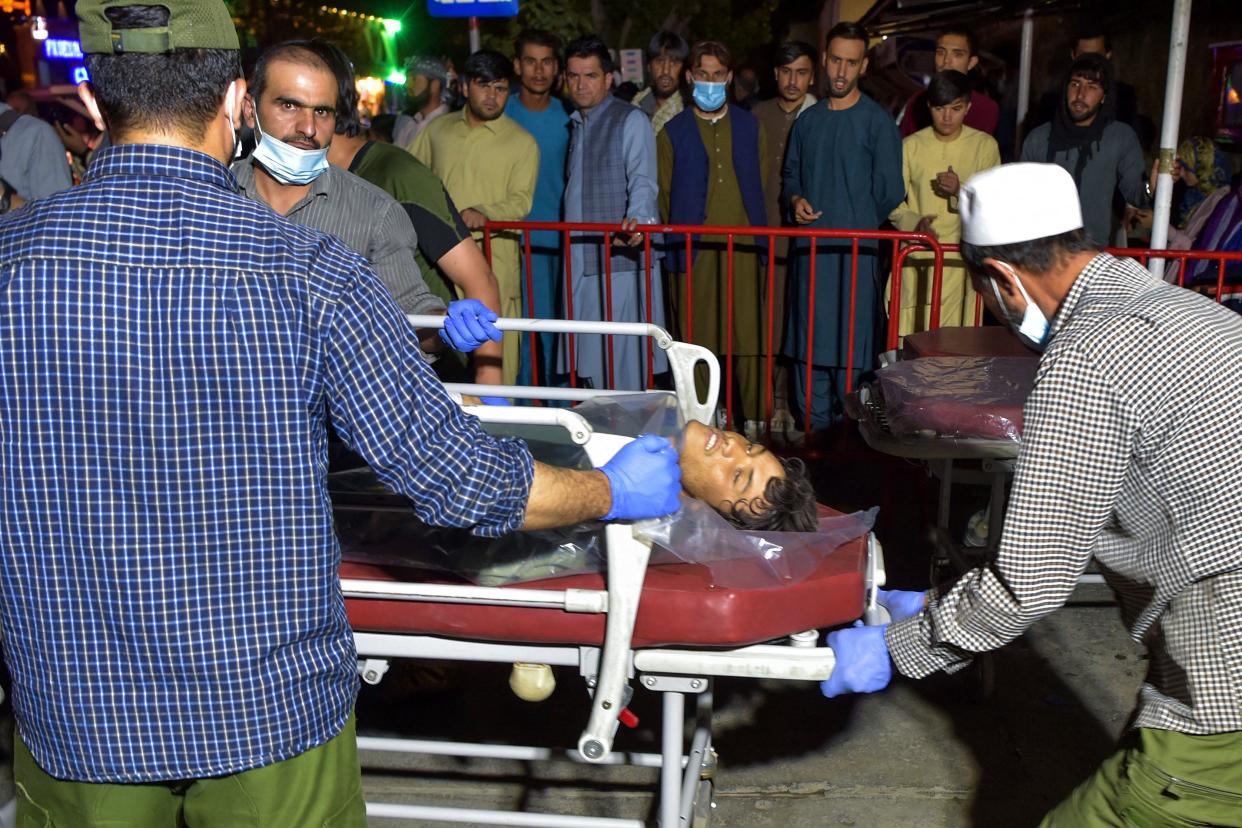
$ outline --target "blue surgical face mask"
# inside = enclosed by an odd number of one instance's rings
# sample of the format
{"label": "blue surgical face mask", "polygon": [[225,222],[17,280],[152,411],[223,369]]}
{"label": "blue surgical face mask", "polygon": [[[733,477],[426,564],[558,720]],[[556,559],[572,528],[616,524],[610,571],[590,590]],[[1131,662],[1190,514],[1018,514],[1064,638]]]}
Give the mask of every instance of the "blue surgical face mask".
{"label": "blue surgical face mask", "polygon": [[313,181],[328,168],[329,163],[327,159],[328,147],[315,150],[304,150],[290,145],[276,139],[262,130],[256,111],[255,118],[259,141],[252,155],[274,179],[285,185],[304,185]]}
{"label": "blue surgical face mask", "polygon": [[721,82],[712,82],[695,80],[693,88],[693,99],[697,107],[704,112],[713,112],[719,109],[724,105],[726,96],[725,83]]}
{"label": "blue surgical face mask", "polygon": [[1043,351],[1050,337],[1050,325],[1047,318],[1025,290],[1015,270],[1007,265],[1003,265],[1013,277],[1016,286],[1026,302],[1026,307],[1020,320],[1015,320],[1015,316],[1005,304],[994,278],[989,278],[995,298],[1008,323],[1020,339],[1037,351]]}

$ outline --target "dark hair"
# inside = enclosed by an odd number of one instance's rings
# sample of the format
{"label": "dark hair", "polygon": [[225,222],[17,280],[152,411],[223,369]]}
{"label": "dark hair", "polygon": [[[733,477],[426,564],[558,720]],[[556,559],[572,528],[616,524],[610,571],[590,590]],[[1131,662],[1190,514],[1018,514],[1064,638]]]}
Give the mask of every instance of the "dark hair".
{"label": "dark hair", "polygon": [[1061,234],[1033,240],[1003,245],[976,245],[961,241],[961,254],[969,269],[976,273],[985,272],[984,259],[994,258],[1036,274],[1043,274],[1049,272],[1068,256],[1079,252],[1095,251],[1099,249],[1086,230],[1081,228]]}
{"label": "dark hair", "polygon": [[514,59],[520,59],[525,46],[530,45],[541,46],[551,49],[559,65],[561,45],[560,39],[551,33],[540,29],[523,29],[514,41]]}
{"label": "dark hair", "polygon": [[[272,62],[286,61],[327,71],[337,76],[332,63],[333,59],[328,50],[336,48],[319,39],[311,40],[290,40],[272,46],[262,52],[256,62],[248,89],[251,96],[257,104],[266,88],[268,67]],[[338,105],[340,95],[338,90]]]}
{"label": "dark hair", "polygon": [[631,102],[639,90],[637,84],[633,81],[626,81],[615,87],[612,92],[613,96],[622,100],[628,103]]}
{"label": "dark hair", "polygon": [[482,50],[472,54],[465,62],[462,67],[461,75],[464,81],[489,83],[500,80],[512,81],[513,75],[512,60],[493,50]]}
{"label": "dark hair", "polygon": [[[222,49],[176,49],[167,53],[88,54],[85,59],[92,89],[114,141],[133,128],[152,129],[179,135],[188,140],[199,141],[205,127],[216,115],[230,84],[243,76],[239,51]],[[105,13],[116,29],[135,29],[168,26],[170,12],[163,6],[122,6],[106,8]]]}
{"label": "dark hair", "polygon": [[397,116],[392,113],[380,113],[371,119],[369,132],[375,139],[388,143],[393,143],[393,130]]}
{"label": "dark hair", "polygon": [[726,69],[731,69],[731,54],[726,45],[718,41],[698,41],[690,51],[686,67],[692,70],[696,67],[704,56],[713,56],[723,64]]}
{"label": "dark hair", "polygon": [[614,64],[610,53],[604,42],[598,35],[588,34],[579,37],[570,42],[565,48],[564,54],[566,62],[572,58],[584,58],[595,57],[599,60],[602,70],[606,73],[614,72]]}
{"label": "dark hair", "polygon": [[968,27],[961,25],[951,25],[941,30],[937,38],[947,35],[956,35],[965,39],[967,44],[968,51],[971,56],[977,55],[977,37],[973,30]]}
{"label": "dark hair", "polygon": [[825,41],[825,49],[832,40],[839,38],[850,40],[861,40],[866,48],[870,39],[869,34],[864,26],[855,22],[844,21],[835,25],[827,34]]}
{"label": "dark hair", "polygon": [[[805,463],[799,458],[778,458],[784,473],[784,477],[773,477],[768,481],[761,499],[742,500],[734,503],[730,512],[722,514],[728,521],[739,528],[751,530],[810,532],[818,529],[818,507]],[[757,511],[751,511],[752,505]]]}
{"label": "dark hair", "polygon": [[1112,43],[1110,34],[1097,23],[1084,23],[1077,31],[1074,42],[1075,49],[1078,43],[1084,40],[1101,39],[1104,41],[1105,52],[1112,52]]}
{"label": "dark hair", "polygon": [[818,51],[810,44],[803,41],[786,41],[777,47],[774,54],[774,66],[778,67],[787,65],[804,56],[810,59],[813,69],[818,65],[819,60]]}
{"label": "dark hair", "polygon": [[927,90],[926,98],[928,106],[945,106],[959,99],[970,100],[972,92],[970,81],[966,75],[956,70],[947,70],[937,73],[932,77]]}
{"label": "dark hair", "polygon": [[1103,55],[1096,53],[1087,53],[1079,57],[1071,64],[1066,76],[1067,82],[1074,77],[1081,77],[1099,84],[1104,88],[1106,94],[1111,93],[1112,69],[1110,61]]}
{"label": "dark hair", "polygon": [[645,59],[648,63],[664,54],[678,62],[685,63],[690,50],[686,40],[677,33],[667,30],[663,30],[656,33],[649,42],[645,51]]}

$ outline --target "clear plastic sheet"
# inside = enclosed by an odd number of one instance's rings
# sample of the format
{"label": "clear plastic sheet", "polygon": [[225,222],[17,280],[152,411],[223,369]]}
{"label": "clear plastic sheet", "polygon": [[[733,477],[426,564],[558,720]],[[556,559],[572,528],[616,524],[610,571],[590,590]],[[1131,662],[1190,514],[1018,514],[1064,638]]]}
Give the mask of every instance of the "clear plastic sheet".
{"label": "clear plastic sheet", "polygon": [[[415,519],[404,498],[390,493],[367,467],[330,474],[329,483],[343,555],[348,560],[414,568],[480,585],[494,586],[573,574],[605,571],[602,524],[597,521],[552,531],[516,532],[499,539],[477,538],[467,530],[430,527]],[[745,532],[731,525],[709,506],[684,495],[681,510],[675,515],[635,524],[636,532],[654,542],[652,563],[684,562],[708,566],[715,584],[724,587],[748,587],[787,584],[805,579],[838,546],[867,533],[873,525],[876,510],[822,519],[817,533]],[[574,408],[598,431],[631,436],[653,432],[679,442],[684,426],[674,397],[663,392],[594,398]],[[585,453],[560,428],[488,425],[489,431],[524,437],[538,459],[564,466],[587,467]]]}
{"label": "clear plastic sheet", "polygon": [[1038,361],[1025,357],[927,357],[899,362],[877,371],[878,399],[873,406],[881,411],[888,429],[894,437],[941,437],[1020,441],[1022,426],[1022,409],[1033,383]]}
{"label": "clear plastic sheet", "polygon": [[817,531],[807,533],[739,530],[708,505],[684,495],[679,513],[662,518],[638,522],[635,526],[636,535],[650,540],[660,548],[658,553],[653,549],[653,563],[673,560],[704,565],[711,571],[713,584],[723,587],[758,587],[799,582],[814,572],[825,556],[843,544],[868,533],[874,525],[878,507],[862,512],[821,518]]}

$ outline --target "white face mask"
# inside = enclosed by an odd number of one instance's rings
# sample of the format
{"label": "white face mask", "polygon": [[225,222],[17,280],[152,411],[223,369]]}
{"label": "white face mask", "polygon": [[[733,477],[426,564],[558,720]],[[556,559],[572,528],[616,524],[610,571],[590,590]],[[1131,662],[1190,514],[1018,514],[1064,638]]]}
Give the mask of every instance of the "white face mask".
{"label": "white face mask", "polygon": [[228,120],[233,142],[233,149],[230,154],[231,160],[235,160],[241,153],[242,148],[237,129],[233,115],[234,108],[236,104],[236,98],[234,97],[237,87],[236,80],[230,86],[226,96],[226,116]]}
{"label": "white face mask", "polygon": [[285,185],[304,185],[313,181],[328,168],[328,146],[315,150],[304,150],[279,141],[263,131],[258,119],[256,102],[255,121],[259,141],[252,155],[274,179]]}
{"label": "white face mask", "polygon": [[1021,340],[1037,351],[1043,351],[1050,336],[1050,326],[1047,318],[1025,290],[1015,270],[1011,266],[1002,264],[1005,269],[1012,275],[1016,286],[1026,302],[1026,307],[1020,319],[1016,319],[1004,301],[994,278],[989,277],[994,296],[1007,322]]}

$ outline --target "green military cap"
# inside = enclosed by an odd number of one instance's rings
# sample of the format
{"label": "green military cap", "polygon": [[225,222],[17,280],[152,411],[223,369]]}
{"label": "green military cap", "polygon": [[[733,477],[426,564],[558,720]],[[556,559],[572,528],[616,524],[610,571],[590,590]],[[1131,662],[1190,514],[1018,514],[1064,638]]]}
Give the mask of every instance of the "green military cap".
{"label": "green military cap", "polygon": [[[178,49],[210,49],[239,50],[239,41],[230,13],[222,0],[78,0],[76,7],[82,52],[88,54],[163,53]],[[105,13],[106,9],[128,6],[164,6],[169,12],[168,22],[164,26],[136,29],[115,29]]]}

